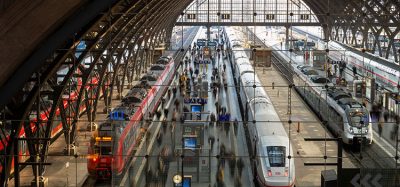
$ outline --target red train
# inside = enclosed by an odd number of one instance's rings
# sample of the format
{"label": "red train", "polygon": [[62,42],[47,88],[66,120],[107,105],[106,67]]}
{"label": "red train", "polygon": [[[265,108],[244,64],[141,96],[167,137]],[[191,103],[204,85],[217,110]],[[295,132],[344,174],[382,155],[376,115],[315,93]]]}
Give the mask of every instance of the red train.
{"label": "red train", "polygon": [[[36,130],[37,117],[39,116],[42,126],[47,124],[49,112],[52,104],[50,101],[41,105],[41,106],[39,115],[38,116],[37,111],[32,111],[29,117],[30,121],[30,126],[33,132],[37,131]],[[81,78],[75,80],[76,84],[71,91],[71,92],[64,95],[62,100],[64,109],[68,113],[72,107],[76,107],[77,96],[82,84]],[[53,125],[51,133],[51,142],[55,141],[59,136],[62,132],[62,126],[60,113],[60,109],[58,107],[56,110],[54,119],[52,125]],[[10,138],[11,124],[6,123],[2,133],[0,133],[0,139],[1,137],[0,146],[0,152],[4,150],[7,146]],[[18,140],[19,152],[19,162],[25,162],[29,157],[29,153],[26,141]],[[83,100],[80,105],[80,115],[87,110]],[[93,77],[90,81],[90,85],[97,85],[99,80],[98,77]],[[23,125],[19,133],[19,138],[25,138],[25,130]],[[14,171],[14,158],[11,165],[11,175]],[[86,86],[85,90],[86,89],[89,91],[97,86]],[[5,162],[0,162],[0,173],[3,172],[3,163]],[[34,105],[33,110],[36,108]]]}
{"label": "red train", "polygon": [[169,88],[162,85],[169,85],[173,79],[176,69],[174,61],[171,57],[161,57],[156,64],[165,63],[164,69],[160,74],[160,70],[156,70],[157,72],[150,71],[151,74],[157,74],[158,78],[150,89],[146,89],[146,83],[132,88],[122,100],[121,104],[112,111],[105,122],[99,125],[98,129],[91,141],[88,152],[87,168],[90,175],[98,179],[109,179],[112,177],[120,176],[127,168],[134,152],[134,149],[139,146],[141,140],[146,130],[141,127],[141,119],[152,116],[148,114],[154,114],[160,102],[162,97]]}

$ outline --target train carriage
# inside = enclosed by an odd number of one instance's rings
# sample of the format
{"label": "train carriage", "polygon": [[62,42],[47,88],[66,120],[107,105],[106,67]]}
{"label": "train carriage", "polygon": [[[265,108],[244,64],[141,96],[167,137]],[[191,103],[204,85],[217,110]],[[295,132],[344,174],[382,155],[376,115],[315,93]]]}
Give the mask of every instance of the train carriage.
{"label": "train carriage", "polygon": [[[368,110],[358,102],[354,100],[350,94],[338,88],[333,87],[332,83],[316,83],[312,81],[312,76],[307,76],[298,68],[294,68],[294,82],[296,86],[295,88],[299,94],[303,96],[308,104],[321,119],[326,122],[327,125],[331,132],[337,137],[342,137],[344,144],[358,144],[360,143],[371,144],[373,139],[372,136],[372,126]],[[351,102],[343,102],[347,99],[351,99]],[[359,119],[362,115],[362,120],[355,121],[354,119]]]}
{"label": "train carriage", "polygon": [[292,147],[287,134],[280,119],[256,74],[243,48],[241,48],[243,43],[237,38],[237,33],[231,29],[227,27],[228,44],[231,48],[231,60],[234,66],[235,77],[237,80],[237,85],[245,115],[244,119],[248,124],[247,128],[249,132],[252,152],[256,157],[252,163],[255,169],[254,175],[259,185],[264,186],[294,186],[295,180],[295,173],[294,158],[289,159],[288,156],[293,154]]}
{"label": "train carriage", "polygon": [[[140,144],[146,130],[140,123],[145,119],[150,119],[155,112],[158,106],[161,101],[161,97],[166,93],[168,87],[162,85],[169,85],[173,79],[176,69],[173,58],[167,57],[162,57],[156,62],[161,62],[168,61],[168,64],[164,66],[164,70],[156,77],[150,74],[144,75],[146,76],[141,79],[153,81],[153,85],[148,89],[142,85],[138,85],[132,88],[122,100],[119,106],[112,110],[106,121],[101,124],[99,130],[94,136],[88,150],[89,155],[87,161],[87,168],[89,173],[94,177],[98,179],[109,179],[112,177],[120,177],[123,172],[129,167],[128,164],[132,158],[135,150]],[[107,147],[111,146],[112,150],[112,154],[103,154],[101,147]]]}

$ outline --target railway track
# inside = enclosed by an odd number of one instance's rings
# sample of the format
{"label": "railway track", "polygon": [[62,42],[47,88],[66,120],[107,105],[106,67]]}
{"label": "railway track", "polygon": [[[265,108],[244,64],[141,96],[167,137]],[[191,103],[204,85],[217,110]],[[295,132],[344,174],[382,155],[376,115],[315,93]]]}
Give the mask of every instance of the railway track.
{"label": "railway track", "polygon": [[394,168],[395,164],[395,159],[389,156],[383,154],[383,152],[380,147],[374,144],[371,145],[364,146],[361,146],[359,150],[352,147],[350,147],[346,148],[346,151],[353,157],[352,160],[355,161],[356,165],[361,168],[374,168],[372,169],[381,168]]}

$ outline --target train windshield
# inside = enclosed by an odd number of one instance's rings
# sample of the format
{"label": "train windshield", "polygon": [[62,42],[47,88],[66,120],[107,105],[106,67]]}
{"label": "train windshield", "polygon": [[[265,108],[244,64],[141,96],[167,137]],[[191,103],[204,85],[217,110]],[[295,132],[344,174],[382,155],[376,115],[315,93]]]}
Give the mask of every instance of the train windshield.
{"label": "train windshield", "polygon": [[95,153],[98,153],[100,155],[112,155],[112,150],[111,146],[96,146],[95,149]]}
{"label": "train windshield", "polygon": [[367,113],[363,112],[350,112],[350,118],[351,124],[349,125],[358,127],[363,126],[367,126],[369,123],[369,118]]}
{"label": "train windshield", "polygon": [[270,167],[285,167],[285,163],[286,147],[282,146],[267,146],[267,150]]}

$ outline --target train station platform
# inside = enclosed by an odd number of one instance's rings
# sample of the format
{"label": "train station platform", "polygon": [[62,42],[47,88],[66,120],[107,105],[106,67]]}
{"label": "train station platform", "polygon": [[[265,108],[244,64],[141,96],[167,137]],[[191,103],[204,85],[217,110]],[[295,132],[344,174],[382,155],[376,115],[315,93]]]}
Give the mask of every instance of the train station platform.
{"label": "train station platform", "polygon": [[[253,186],[250,164],[243,127],[239,124],[237,130],[233,127],[232,121],[226,124],[209,123],[211,114],[217,115],[216,102],[220,108],[226,108],[227,113],[231,114],[231,121],[235,118],[241,122],[241,117],[237,101],[234,87],[229,87],[226,89],[220,86],[215,96],[212,90],[207,91],[207,103],[203,105],[203,111],[200,115],[200,120],[190,120],[193,114],[183,113],[185,108],[190,107],[190,103],[185,103],[184,98],[193,97],[197,94],[195,90],[196,84],[200,84],[198,80],[200,76],[202,80],[212,84],[212,78],[213,67],[217,68],[219,63],[221,67],[218,69],[222,69],[222,64],[228,62],[222,57],[215,59],[215,64],[199,65],[194,62],[196,56],[198,62],[201,58],[199,55],[200,51],[195,51],[192,55],[188,54],[189,63],[179,70],[181,75],[185,71],[190,73],[190,69],[194,70],[199,69],[199,75],[193,74],[195,78],[194,82],[192,77],[186,86],[185,84],[185,89],[190,88],[191,92],[184,93],[179,89],[174,98],[181,103],[179,106],[170,106],[167,119],[167,130],[162,132],[162,139],[157,147],[152,152],[152,156],[163,154],[163,150],[173,150],[175,158],[168,163],[168,171],[165,175],[160,177],[164,180],[157,178],[151,183],[156,186],[163,186],[162,181],[165,186],[175,186],[172,180],[175,175],[183,175],[191,178],[191,187],[214,186],[217,184],[217,177],[219,172],[223,174],[223,182],[225,186],[237,186],[239,180],[242,186]],[[201,148],[200,154],[196,163],[185,161],[182,173],[182,161],[181,157],[183,144],[179,138],[179,134],[183,134],[184,129],[183,126],[189,123],[200,123],[204,124],[203,129],[205,143]],[[245,163],[240,174],[238,168],[230,164],[241,159]],[[226,160],[221,158],[221,150],[223,146],[227,155],[227,152],[233,156]],[[174,121],[175,115],[186,115],[185,121],[178,120]],[[227,75],[228,84],[233,84],[233,79]],[[152,171],[157,171],[157,165],[151,164]],[[179,80],[175,80],[171,85],[179,85]],[[229,65],[225,73],[231,73]],[[197,164],[201,166],[197,172],[195,169]],[[201,34],[198,38],[205,38],[205,34]],[[221,162],[227,162],[222,167]],[[149,161],[149,163],[157,163],[155,162]],[[205,29],[200,32],[204,33]],[[221,78],[221,71],[219,72]]]}

